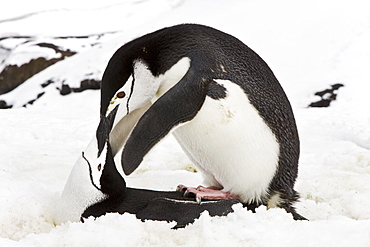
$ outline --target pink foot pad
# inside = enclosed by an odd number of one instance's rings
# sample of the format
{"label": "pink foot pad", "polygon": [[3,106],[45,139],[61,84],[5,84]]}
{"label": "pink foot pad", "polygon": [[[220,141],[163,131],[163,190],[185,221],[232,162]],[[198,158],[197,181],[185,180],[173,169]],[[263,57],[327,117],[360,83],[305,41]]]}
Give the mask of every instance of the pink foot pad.
{"label": "pink foot pad", "polygon": [[189,196],[187,195],[192,194],[194,195],[197,202],[201,202],[202,199],[211,200],[217,200],[234,199],[238,199],[239,197],[228,192],[225,192],[221,190],[211,188],[211,187],[206,188],[208,187],[198,186],[197,188],[189,187],[182,185],[178,185],[177,190],[177,191],[181,191],[184,192],[184,196]]}

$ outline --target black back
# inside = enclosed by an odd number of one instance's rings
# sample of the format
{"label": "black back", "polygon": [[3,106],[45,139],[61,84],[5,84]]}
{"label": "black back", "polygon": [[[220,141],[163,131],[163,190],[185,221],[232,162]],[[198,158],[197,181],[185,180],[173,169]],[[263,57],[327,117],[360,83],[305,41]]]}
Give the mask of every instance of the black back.
{"label": "black back", "polygon": [[[103,76],[101,92],[101,114],[104,115],[111,99],[118,89],[122,87],[127,79],[133,72],[132,63],[139,58],[146,63],[154,76],[163,74],[183,57],[191,58],[191,64],[188,74],[178,83],[190,86],[183,93],[187,96],[198,94],[195,100],[187,117],[180,119],[175,114],[169,124],[160,124],[154,128],[161,131],[154,132],[144,128],[149,128],[151,121],[158,115],[156,111],[148,111],[151,119],[137,123],[145,135],[136,135],[139,130],[132,132],[135,139],[131,136],[125,146],[122,158],[122,164],[126,174],[130,174],[140,163],[143,157],[152,146],[167,134],[171,126],[192,119],[200,108],[206,95],[215,98],[223,96],[222,89],[213,86],[213,79],[222,79],[229,80],[241,86],[251,102],[265,122],[271,129],[280,145],[280,153],[278,169],[273,180],[270,185],[271,190],[278,191],[292,199],[297,195],[293,188],[298,171],[299,147],[299,140],[295,121],[290,104],[282,88],[270,68],[257,54],[235,37],[206,26],[191,24],[185,24],[167,28],[145,35],[126,44],[117,50],[109,62]],[[151,107],[166,105],[159,100]],[[173,95],[172,88],[162,98]],[[174,111],[165,112],[171,115]]]}

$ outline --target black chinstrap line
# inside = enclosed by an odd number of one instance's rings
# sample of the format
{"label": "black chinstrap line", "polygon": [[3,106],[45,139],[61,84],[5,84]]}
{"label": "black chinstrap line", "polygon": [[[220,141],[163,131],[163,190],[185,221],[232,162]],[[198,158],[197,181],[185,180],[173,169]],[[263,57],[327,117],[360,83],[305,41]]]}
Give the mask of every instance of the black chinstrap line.
{"label": "black chinstrap line", "polygon": [[100,191],[102,190],[98,188],[95,184],[93,180],[92,174],[92,170],[91,166],[89,162],[84,155],[84,152],[82,152],[82,156],[85,161],[86,159],[87,164],[88,162],[89,169],[89,173],[91,182],[95,188],[99,190]]}
{"label": "black chinstrap line", "polygon": [[130,112],[129,107],[129,102],[132,96],[134,88],[135,78],[134,74],[132,74],[132,78],[133,76],[130,92],[130,94],[127,101],[126,106],[127,110],[127,114],[131,113]]}

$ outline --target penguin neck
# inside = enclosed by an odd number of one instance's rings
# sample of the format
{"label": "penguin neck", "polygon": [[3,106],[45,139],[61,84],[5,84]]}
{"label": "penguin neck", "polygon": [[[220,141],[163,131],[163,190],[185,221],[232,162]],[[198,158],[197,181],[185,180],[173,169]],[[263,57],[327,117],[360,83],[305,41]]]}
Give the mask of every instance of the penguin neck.
{"label": "penguin neck", "polygon": [[168,70],[165,73],[158,76],[157,79],[159,81],[159,85],[160,85],[157,91],[156,96],[152,101],[152,104],[154,100],[155,101],[171,88],[183,78],[188,71],[190,67],[191,63],[191,59],[188,57],[184,57],[180,59]]}
{"label": "penguin neck", "polygon": [[[55,224],[60,224],[69,221],[75,222],[80,220],[81,215],[87,207],[103,200],[108,196],[102,192],[92,185],[89,168],[84,159],[80,156],[73,168],[70,174],[58,204],[56,205],[56,209],[54,219]],[[93,150],[97,150],[97,144],[95,136],[86,149],[85,148],[86,152],[90,152]]]}
{"label": "penguin neck", "polygon": [[[153,103],[160,97],[181,80],[189,70],[191,62],[190,58],[186,57],[182,57],[171,66],[168,70],[161,74],[157,75],[153,74],[150,68],[154,66],[149,65],[146,61],[142,59],[138,59],[133,62],[133,75],[135,83],[135,97],[130,99],[130,104],[135,105],[133,108],[136,109],[141,108],[149,102]],[[142,95],[138,94],[140,91]]]}
{"label": "penguin neck", "polygon": [[124,179],[119,173],[116,167],[113,157],[112,151],[109,143],[106,143],[107,147],[107,154],[106,159],[100,180],[101,192],[107,196],[100,201],[88,206],[81,215],[83,222],[83,218],[87,218],[91,216],[98,217],[105,214],[109,212],[115,212],[119,207],[124,200],[126,195],[126,184]]}
{"label": "penguin neck", "polygon": [[118,197],[124,196],[124,195],[126,191],[126,184],[124,179],[118,171],[117,169],[113,158],[113,154],[110,146],[108,142],[106,145],[108,145],[107,152],[106,160],[102,174],[100,178],[101,190],[101,192],[108,196],[109,198]]}

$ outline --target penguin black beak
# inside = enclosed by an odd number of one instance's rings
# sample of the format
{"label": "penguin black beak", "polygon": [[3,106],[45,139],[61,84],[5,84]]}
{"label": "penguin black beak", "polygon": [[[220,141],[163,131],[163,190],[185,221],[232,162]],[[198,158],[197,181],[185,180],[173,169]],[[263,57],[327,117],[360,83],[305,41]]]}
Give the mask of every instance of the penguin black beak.
{"label": "penguin black beak", "polygon": [[99,157],[101,153],[107,140],[109,140],[109,135],[112,129],[114,121],[118,108],[118,106],[116,106],[109,114],[108,116],[101,116],[100,122],[96,132],[96,136],[98,144],[98,155]]}

